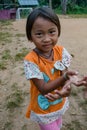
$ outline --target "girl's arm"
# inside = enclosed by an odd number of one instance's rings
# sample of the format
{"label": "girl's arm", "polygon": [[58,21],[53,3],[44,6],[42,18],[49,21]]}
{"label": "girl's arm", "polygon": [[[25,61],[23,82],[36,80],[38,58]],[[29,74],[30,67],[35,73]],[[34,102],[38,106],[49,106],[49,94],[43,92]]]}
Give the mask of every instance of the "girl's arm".
{"label": "girl's arm", "polygon": [[64,85],[67,80],[69,80],[69,77],[75,75],[77,75],[77,72],[75,71],[68,71],[66,72],[60,77],[47,83],[46,82],[45,83],[43,79],[39,79],[35,78],[32,79],[33,82],[38,89],[43,95],[48,93],[58,88],[59,87]]}

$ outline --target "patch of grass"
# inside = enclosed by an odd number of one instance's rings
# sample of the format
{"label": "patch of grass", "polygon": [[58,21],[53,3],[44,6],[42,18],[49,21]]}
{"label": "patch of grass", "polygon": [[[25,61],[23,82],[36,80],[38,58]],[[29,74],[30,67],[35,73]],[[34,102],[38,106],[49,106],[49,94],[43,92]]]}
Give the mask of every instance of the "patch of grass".
{"label": "patch of grass", "polygon": [[87,14],[69,14],[67,15],[71,18],[87,18]]}
{"label": "patch of grass", "polygon": [[5,26],[12,25],[12,21],[10,20],[11,21],[7,20],[0,20],[0,24],[1,26]]}
{"label": "patch of grass", "polygon": [[27,125],[23,125],[22,128],[22,130],[27,130]]}
{"label": "patch of grass", "polygon": [[4,70],[7,69],[6,64],[4,61],[1,61],[0,64],[0,70]]}
{"label": "patch of grass", "polygon": [[22,71],[21,75],[25,75],[24,68],[21,68],[21,73]]}
{"label": "patch of grass", "polygon": [[4,126],[4,130],[12,130],[13,125],[12,122],[6,122]]}
{"label": "patch of grass", "polygon": [[20,53],[22,52],[18,53],[15,55],[15,61],[23,60],[24,54],[25,53]]}
{"label": "patch of grass", "polygon": [[18,61],[23,60],[23,59],[28,52],[29,54],[29,50],[26,48],[22,48],[24,49],[20,50],[20,52],[15,55],[15,61]]}
{"label": "patch of grass", "polygon": [[0,32],[0,43],[4,42],[3,41],[7,43],[7,42],[11,42],[12,40],[11,41],[12,34],[11,34],[7,32]]}
{"label": "patch of grass", "polygon": [[87,110],[87,100],[83,100],[85,101],[81,101],[79,104],[81,108],[82,107],[86,112]]}
{"label": "patch of grass", "polygon": [[2,80],[0,78],[0,84],[2,84]]}
{"label": "patch of grass", "polygon": [[6,98],[6,106],[5,104],[6,109],[11,110],[9,111],[14,111],[15,108],[20,107],[24,100],[24,97],[28,94],[30,93],[28,93],[18,89],[18,85],[15,81],[11,87],[12,91],[12,93],[8,96]]}
{"label": "patch of grass", "polygon": [[20,107],[24,100],[24,96],[28,93],[21,91],[23,90],[19,90],[18,88],[18,84],[15,82],[14,82],[11,87],[12,93],[8,96],[6,98],[6,103],[5,107],[10,110],[13,111],[15,108]]}
{"label": "patch of grass", "polygon": [[77,120],[71,122],[74,124],[75,128],[80,128],[81,126],[80,122]]}
{"label": "patch of grass", "polygon": [[15,83],[17,82],[13,83],[12,87],[11,85],[12,90],[17,90],[18,86],[17,88],[17,83]]}
{"label": "patch of grass", "polygon": [[7,101],[6,108],[10,110],[14,110],[14,108],[19,107],[23,101],[23,92],[21,90],[17,90],[15,91],[11,94],[11,95],[7,97]]}
{"label": "patch of grass", "polygon": [[72,96],[77,96],[77,92],[75,91],[73,91],[71,92]]}
{"label": "patch of grass", "polygon": [[15,34],[16,37],[24,37],[26,35],[24,34]]}
{"label": "patch of grass", "polygon": [[3,60],[11,59],[12,58],[10,54],[10,50],[5,50],[4,52],[3,50],[2,57]]}
{"label": "patch of grass", "polygon": [[74,122],[73,120],[71,124],[66,124],[67,129],[70,130],[82,130],[81,125],[79,121],[75,120]]}

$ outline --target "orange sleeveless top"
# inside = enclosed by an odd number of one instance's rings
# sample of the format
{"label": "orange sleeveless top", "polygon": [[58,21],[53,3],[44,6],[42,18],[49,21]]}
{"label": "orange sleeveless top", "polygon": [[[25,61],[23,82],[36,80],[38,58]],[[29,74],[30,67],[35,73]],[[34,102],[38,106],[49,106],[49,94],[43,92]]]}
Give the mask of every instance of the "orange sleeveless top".
{"label": "orange sleeveless top", "polygon": [[[56,46],[53,48],[54,60],[52,61],[50,61],[42,57],[37,55],[34,51],[32,51],[28,54],[25,56],[24,60],[30,63],[31,63],[31,68],[34,63],[38,68],[39,70],[39,73],[48,77],[48,81],[45,82],[49,82],[56,79],[56,78],[60,77],[61,73],[61,70],[55,69],[54,64],[58,61],[62,61],[62,57],[63,47],[61,46]],[[38,100],[38,96],[41,95],[41,94],[35,85],[32,81],[33,76],[31,76],[30,80],[29,78],[31,86],[30,87],[30,93],[31,95],[29,105],[27,109],[26,116],[27,117],[29,118],[30,116],[31,111],[35,112],[33,113],[41,114],[45,114],[57,111],[61,109],[62,109],[63,105],[64,106],[66,99],[67,98],[63,98],[61,102],[57,104],[51,105],[45,110],[42,109],[39,105]],[[37,78],[39,78],[39,74],[38,73]],[[61,89],[61,87],[57,88],[60,89]],[[36,71],[35,69],[34,73]],[[44,78],[43,78],[44,80],[46,79]],[[45,76],[41,76],[43,77]]]}

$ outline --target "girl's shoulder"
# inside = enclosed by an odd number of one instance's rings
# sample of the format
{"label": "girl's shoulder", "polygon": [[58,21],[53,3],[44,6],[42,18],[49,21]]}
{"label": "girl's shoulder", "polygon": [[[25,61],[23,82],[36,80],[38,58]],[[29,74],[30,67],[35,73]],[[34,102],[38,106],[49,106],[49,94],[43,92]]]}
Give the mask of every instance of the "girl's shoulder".
{"label": "girl's shoulder", "polygon": [[24,58],[24,60],[30,61],[34,61],[35,59],[35,62],[38,58],[37,54],[32,50],[32,51],[27,54]]}
{"label": "girl's shoulder", "polygon": [[64,47],[60,45],[56,45],[55,47],[54,45],[54,51],[58,51],[62,52]]}
{"label": "girl's shoulder", "polygon": [[65,48],[61,45],[55,45],[54,48],[57,49],[62,49]]}
{"label": "girl's shoulder", "polygon": [[53,49],[54,53],[55,56],[60,58],[61,59],[62,58],[63,48],[65,47],[57,45],[56,46],[55,45]]}

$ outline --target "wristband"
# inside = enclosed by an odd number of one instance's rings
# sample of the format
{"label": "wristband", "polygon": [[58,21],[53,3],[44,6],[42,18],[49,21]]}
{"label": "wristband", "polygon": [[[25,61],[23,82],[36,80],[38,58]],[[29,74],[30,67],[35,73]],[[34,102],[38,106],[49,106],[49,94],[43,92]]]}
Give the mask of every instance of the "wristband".
{"label": "wristband", "polygon": [[65,80],[69,80],[69,76],[68,78],[66,71],[63,75],[63,77]]}

